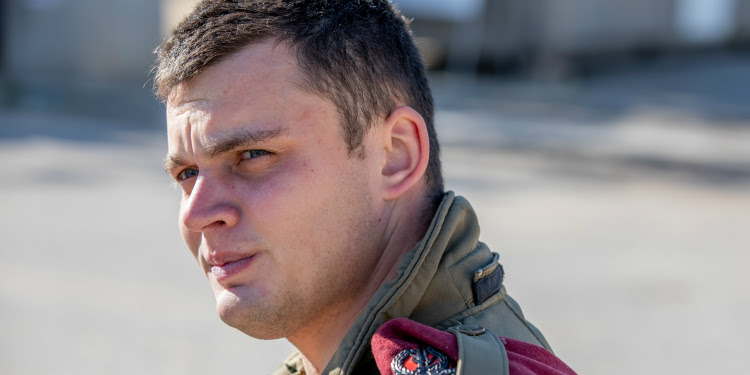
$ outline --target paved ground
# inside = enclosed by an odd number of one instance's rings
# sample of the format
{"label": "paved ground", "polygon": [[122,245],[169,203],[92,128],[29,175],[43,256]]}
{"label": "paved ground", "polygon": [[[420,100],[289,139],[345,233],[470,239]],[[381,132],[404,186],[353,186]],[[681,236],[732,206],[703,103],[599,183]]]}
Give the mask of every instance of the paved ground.
{"label": "paved ground", "polygon": [[[542,328],[559,355],[582,374],[679,373],[683,374],[742,373],[750,326],[750,280],[745,269],[750,260],[750,80],[750,57],[738,56],[665,62],[584,81],[555,84],[480,80],[473,83],[450,77],[434,77],[448,188],[468,197],[478,211],[485,241],[503,257],[508,287],[532,321]],[[291,347],[283,341],[259,342],[223,326],[213,312],[212,294],[180,240],[175,224],[178,195],[161,169],[165,135],[142,124],[32,114],[2,113],[0,117],[0,155],[4,168],[0,182],[0,333],[0,361],[3,374],[142,374],[269,373]]]}

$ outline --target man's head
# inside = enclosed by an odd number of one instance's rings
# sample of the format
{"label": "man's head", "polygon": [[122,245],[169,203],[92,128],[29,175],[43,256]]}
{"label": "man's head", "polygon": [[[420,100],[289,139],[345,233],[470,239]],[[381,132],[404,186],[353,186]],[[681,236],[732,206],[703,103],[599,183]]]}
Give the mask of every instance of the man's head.
{"label": "man's head", "polygon": [[[225,322],[257,338],[320,337],[322,323],[352,320],[381,283],[390,276],[398,256],[417,242],[426,226],[421,211],[442,188],[436,154],[437,146],[431,124],[432,104],[422,65],[402,19],[396,16],[386,1],[321,1],[204,1],[161,48],[156,84],[167,105],[169,151],[165,166],[183,190],[179,221],[182,236],[208,278],[216,296],[218,313]],[[426,178],[429,163],[436,169],[431,178]]]}
{"label": "man's head", "polygon": [[400,105],[410,106],[422,116],[428,129],[430,157],[425,176],[427,192],[433,198],[439,196],[443,189],[438,140],[434,127],[434,106],[423,63],[409,31],[406,20],[386,0],[328,1],[297,0],[277,1],[231,1],[203,0],[177,28],[158,51],[155,84],[158,95],[166,102],[176,85],[190,80],[208,67],[221,61],[248,45],[268,39],[286,43],[294,53],[302,73],[302,87],[333,102],[340,116],[342,131],[350,153],[361,155],[363,137],[378,118],[383,118]]}

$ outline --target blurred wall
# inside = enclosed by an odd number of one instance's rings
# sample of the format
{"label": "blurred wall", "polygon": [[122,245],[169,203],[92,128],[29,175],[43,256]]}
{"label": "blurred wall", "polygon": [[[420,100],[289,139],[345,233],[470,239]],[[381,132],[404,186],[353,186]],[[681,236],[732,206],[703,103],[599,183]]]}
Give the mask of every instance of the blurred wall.
{"label": "blurred wall", "polygon": [[8,70],[13,79],[20,82],[43,80],[66,81],[72,82],[93,81],[125,82],[142,79],[149,68],[154,45],[157,41],[159,22],[159,3],[152,0],[15,0],[10,2],[9,39],[8,47],[9,53]]}
{"label": "blurred wall", "polygon": [[[430,9],[420,0],[395,0],[407,17],[414,18],[412,26],[417,36],[430,39],[423,44],[437,50],[429,53],[451,66],[474,68],[480,58],[492,61],[522,58],[521,64],[533,65],[536,59],[562,58],[642,51],[673,51],[723,47],[734,44],[750,43],[750,0],[622,0],[612,1],[590,0],[483,0],[479,6],[481,10],[472,18],[448,16]],[[460,3],[460,0],[442,0],[430,6],[441,7],[445,3]]]}
{"label": "blurred wall", "polygon": [[[538,62],[566,60],[572,56],[626,52],[635,50],[662,51],[741,44],[750,42],[750,0],[471,0],[393,0],[409,18],[414,18],[412,25],[430,62],[443,61],[451,68],[462,67],[474,70],[481,58],[493,62],[515,58],[521,66],[545,65]],[[121,118],[146,122],[160,122],[161,109],[150,93],[148,73],[153,63],[153,50],[172,27],[189,12],[198,0],[0,0],[3,12],[0,75],[0,104],[32,111],[61,111]]]}
{"label": "blurred wall", "polygon": [[541,48],[555,52],[600,51],[629,48],[641,44],[666,45],[673,37],[672,17],[673,11],[673,0],[638,0],[616,1],[586,0],[548,0],[541,2],[542,9],[537,19],[541,30],[539,44]]}
{"label": "blurred wall", "polygon": [[153,59],[152,51],[159,42],[160,19],[160,4],[156,0],[6,0],[3,74],[6,85],[6,104],[23,110],[40,111],[60,111],[144,121],[154,120],[159,107],[149,94],[148,75]]}
{"label": "blurred wall", "polygon": [[162,5],[161,26],[161,32],[162,36],[167,36],[172,27],[176,26],[183,18],[187,16],[199,0],[161,0]]}
{"label": "blurred wall", "polygon": [[750,41],[750,1],[740,1],[737,6],[737,10],[735,14],[737,21],[738,28],[737,35],[738,40],[743,41]]}

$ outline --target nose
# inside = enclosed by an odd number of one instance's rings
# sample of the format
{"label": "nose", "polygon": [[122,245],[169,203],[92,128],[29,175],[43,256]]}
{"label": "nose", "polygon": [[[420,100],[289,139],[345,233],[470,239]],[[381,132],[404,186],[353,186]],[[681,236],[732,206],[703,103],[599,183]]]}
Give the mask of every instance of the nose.
{"label": "nose", "polygon": [[220,181],[212,180],[203,176],[198,176],[189,196],[183,198],[180,211],[180,219],[183,226],[189,230],[195,232],[204,232],[208,230],[234,226],[240,220],[240,211],[238,207],[231,203],[230,192],[223,188],[224,184]]}

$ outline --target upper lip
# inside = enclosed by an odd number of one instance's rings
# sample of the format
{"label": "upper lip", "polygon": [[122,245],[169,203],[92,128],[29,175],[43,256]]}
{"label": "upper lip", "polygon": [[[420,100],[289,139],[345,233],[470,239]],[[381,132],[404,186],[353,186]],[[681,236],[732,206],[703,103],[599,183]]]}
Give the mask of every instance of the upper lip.
{"label": "upper lip", "polygon": [[212,266],[222,266],[229,263],[253,256],[253,253],[242,253],[223,251],[209,251],[208,255],[206,258],[207,263]]}

